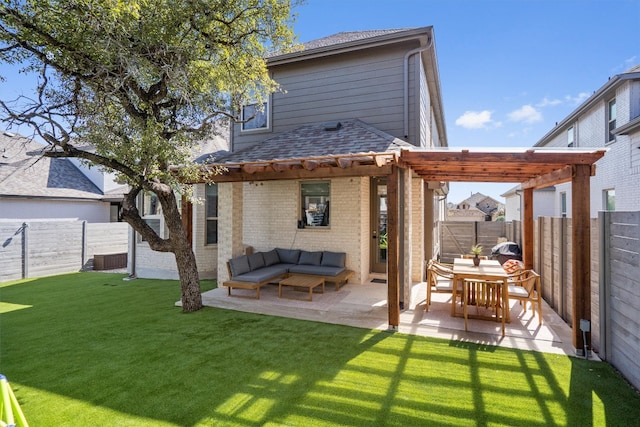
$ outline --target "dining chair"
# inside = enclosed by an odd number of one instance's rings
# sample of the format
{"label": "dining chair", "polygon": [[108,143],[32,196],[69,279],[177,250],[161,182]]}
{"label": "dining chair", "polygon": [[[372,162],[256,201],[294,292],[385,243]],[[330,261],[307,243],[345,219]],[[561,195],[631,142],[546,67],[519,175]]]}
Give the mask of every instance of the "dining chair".
{"label": "dining chair", "polygon": [[[461,254],[460,258],[465,259],[471,259],[475,258],[475,255],[471,254]],[[480,255],[477,257],[482,260],[488,260],[488,256]]]}
{"label": "dining chair", "polygon": [[527,302],[530,302],[532,307],[534,318],[536,311],[536,303],[538,307],[539,324],[542,324],[541,284],[540,277],[534,270],[525,270],[516,275],[510,277],[508,285],[508,296],[510,300],[513,299],[519,300],[523,306],[524,311],[526,314],[527,306]]}
{"label": "dining chair", "polygon": [[[477,318],[489,320],[502,321],[502,334],[504,337],[505,331],[505,321],[508,316],[507,311],[508,309],[504,303],[503,296],[501,291],[504,285],[503,281],[484,280],[472,279],[465,279],[462,294],[463,312],[465,331],[468,331],[469,306],[474,306]],[[491,314],[481,314],[481,309],[488,310]]]}
{"label": "dining chair", "polygon": [[451,265],[444,264],[434,260],[429,260],[426,264],[427,295],[426,300],[426,310],[428,312],[431,301],[431,292],[446,293],[453,293],[454,275]]}

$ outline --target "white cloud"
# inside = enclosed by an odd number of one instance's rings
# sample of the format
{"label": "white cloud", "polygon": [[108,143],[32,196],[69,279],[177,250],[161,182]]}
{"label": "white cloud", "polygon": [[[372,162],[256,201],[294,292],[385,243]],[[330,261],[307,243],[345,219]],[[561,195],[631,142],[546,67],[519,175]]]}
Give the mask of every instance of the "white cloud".
{"label": "white cloud", "polygon": [[520,108],[508,114],[509,120],[517,122],[523,122],[528,124],[532,124],[537,122],[542,121],[542,114],[531,105],[525,105]]}
{"label": "white cloud", "polygon": [[555,106],[563,103],[562,102],[562,101],[558,99],[550,99],[546,97],[544,97],[542,101],[537,104],[536,103],[536,107],[542,108],[544,107],[551,106]]}
{"label": "white cloud", "polygon": [[469,129],[480,129],[489,127],[492,122],[491,116],[493,112],[486,110],[478,112],[474,111],[466,111],[463,115],[456,119],[455,124],[462,127]]}
{"label": "white cloud", "polygon": [[581,103],[587,99],[590,95],[586,92],[582,92],[575,96],[567,95],[566,94],[565,99],[573,105],[577,105]]}

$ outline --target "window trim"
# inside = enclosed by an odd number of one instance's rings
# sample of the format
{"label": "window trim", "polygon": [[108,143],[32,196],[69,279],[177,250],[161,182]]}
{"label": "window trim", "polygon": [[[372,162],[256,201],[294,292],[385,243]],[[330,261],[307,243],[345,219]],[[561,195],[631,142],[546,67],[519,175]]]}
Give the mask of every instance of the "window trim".
{"label": "window trim", "polygon": [[247,133],[262,132],[271,130],[271,99],[270,95],[263,103],[264,107],[262,114],[264,114],[266,118],[265,122],[265,126],[246,129],[245,126],[255,120],[258,116],[255,117],[247,122],[244,122],[245,118],[245,109],[249,107],[255,107],[259,103],[255,102],[247,104],[241,106],[240,111],[240,119],[241,117],[240,129],[241,133]]}
{"label": "window trim", "polygon": [[[616,135],[612,131],[616,128],[617,114],[617,105],[616,98],[614,97],[607,101],[606,116],[607,127],[606,132],[606,144],[610,144],[616,142]],[[611,118],[612,114],[612,105],[613,107],[613,119]]]}
{"label": "window trim", "polygon": [[[216,184],[205,184],[205,199],[204,214],[205,220],[204,235],[204,246],[217,246],[219,242],[219,196],[218,188]],[[208,188],[214,188],[215,185],[216,191],[216,211],[218,214],[218,216],[212,217],[208,217],[208,206],[209,200],[207,192]],[[216,225],[216,242],[208,243],[208,231],[209,221],[215,221]]]}
{"label": "window trim", "polygon": [[[141,215],[142,220],[149,225],[148,220],[155,220],[159,221],[159,225],[157,230],[153,227],[152,227],[157,233],[163,239],[165,234],[165,229],[164,218],[162,214],[162,208],[159,202],[158,198],[156,194],[152,192],[142,191],[139,196],[139,203]],[[152,214],[146,214],[146,205],[145,201],[148,194],[149,196],[149,200],[155,198],[157,204],[156,213]],[[138,237],[138,243],[146,242],[141,233],[137,233]]]}
{"label": "window trim", "polygon": [[[602,190],[602,195],[603,199],[602,200],[603,204],[602,207],[604,211],[615,211],[615,188],[608,188]],[[614,208],[610,209],[609,202],[609,197],[610,193],[612,195],[613,207]]]}
{"label": "window trim", "polygon": [[572,124],[567,130],[567,147],[574,147],[575,145],[575,128]]}
{"label": "window trim", "polygon": [[[299,182],[299,198],[300,206],[299,213],[300,211],[299,223],[303,226],[299,228],[322,229],[330,229],[331,225],[331,180],[308,180]],[[310,213],[308,213],[305,204],[305,196],[303,193],[303,186],[306,184],[326,184],[328,187],[328,195],[321,197],[326,197],[326,210],[328,211],[326,215],[327,219],[327,224],[325,225],[320,224],[316,225],[309,223],[309,215],[314,216]]]}
{"label": "window trim", "polygon": [[[144,212],[145,208],[144,199],[146,194],[152,194],[157,200],[158,198],[156,194],[150,191],[143,191],[138,196],[138,206],[141,213],[141,217],[145,223],[147,219],[159,220],[159,233],[157,233],[161,239],[165,239],[169,238],[169,231],[166,224],[161,204],[158,199],[157,213],[150,215],[145,215]],[[176,191],[175,194],[178,211],[182,214],[182,194]],[[140,243],[146,242],[140,233],[137,233],[137,242]]]}

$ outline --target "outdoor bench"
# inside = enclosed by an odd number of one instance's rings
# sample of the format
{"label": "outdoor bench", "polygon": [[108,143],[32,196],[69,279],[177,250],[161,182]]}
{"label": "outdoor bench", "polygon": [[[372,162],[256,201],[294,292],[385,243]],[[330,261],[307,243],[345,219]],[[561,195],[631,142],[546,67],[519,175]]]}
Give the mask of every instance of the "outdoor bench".
{"label": "outdoor bench", "polygon": [[308,251],[296,249],[288,249],[276,248],[266,252],[259,252],[232,258],[226,263],[230,279],[222,283],[227,288],[229,297],[233,288],[257,290],[255,298],[260,299],[260,288],[270,283],[276,283],[281,280],[292,275],[320,276],[327,282],[334,282],[337,291],[355,273],[351,270],[346,269],[346,253],[342,252],[320,251]]}

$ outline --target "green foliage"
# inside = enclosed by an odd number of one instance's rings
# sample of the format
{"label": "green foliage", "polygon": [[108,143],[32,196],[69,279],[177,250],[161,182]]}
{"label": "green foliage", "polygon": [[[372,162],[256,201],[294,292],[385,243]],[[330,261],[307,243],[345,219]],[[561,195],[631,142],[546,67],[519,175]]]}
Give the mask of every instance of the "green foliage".
{"label": "green foliage", "polygon": [[537,352],[517,350],[461,341],[437,339],[219,309],[204,309],[186,317],[173,303],[180,297],[175,281],[147,280],[122,281],[123,275],[91,272],[71,274],[0,284],[1,298],[0,356],[3,374],[7,377],[31,426],[96,426],[117,425],[140,426],[339,426],[498,425],[521,426],[563,425],[623,426],[636,425],[640,415],[640,396],[606,363]]}
{"label": "green foliage", "polygon": [[481,245],[475,244],[477,245],[473,245],[470,250],[470,253],[476,255],[481,255],[483,250],[483,248]]}
{"label": "green foliage", "polygon": [[[169,0],[112,0],[40,1],[6,0],[0,10],[0,61],[26,64],[30,70],[42,73],[41,86],[29,105],[4,103],[5,119],[16,125],[21,121],[38,126],[37,132],[51,144],[59,144],[64,150],[70,142],[90,143],[99,157],[66,152],[120,172],[127,183],[149,189],[148,183],[160,181],[175,186],[178,179],[198,179],[197,169],[189,162],[193,147],[222,120],[236,117],[240,106],[252,100],[261,101],[279,87],[268,75],[264,58],[271,49],[285,50],[292,47],[293,35],[290,25],[292,3],[288,0],[200,0],[185,2]],[[172,164],[182,166],[177,174],[169,168]]]}
{"label": "green foliage", "polygon": [[379,238],[379,248],[382,249],[387,249],[388,247],[388,234],[386,233],[382,234],[381,234]]}

